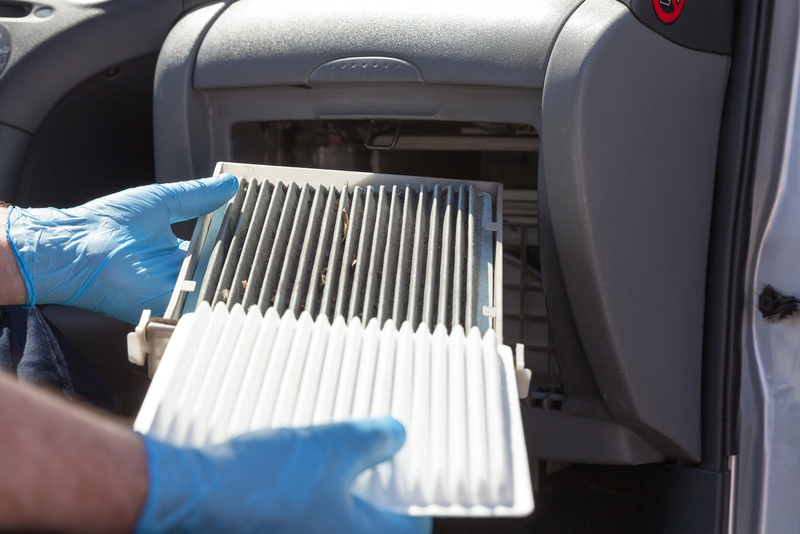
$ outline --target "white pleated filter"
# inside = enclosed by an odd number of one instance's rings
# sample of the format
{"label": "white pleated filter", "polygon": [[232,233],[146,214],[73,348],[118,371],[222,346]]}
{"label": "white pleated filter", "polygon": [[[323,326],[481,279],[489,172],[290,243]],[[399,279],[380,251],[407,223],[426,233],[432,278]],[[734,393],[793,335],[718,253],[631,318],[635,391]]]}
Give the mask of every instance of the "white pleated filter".
{"label": "white pleated filter", "polygon": [[251,430],[317,425],[372,416],[391,415],[406,425],[407,443],[393,459],[361,474],[352,491],[380,508],[415,515],[456,516],[525,516],[534,508],[510,349],[498,346],[493,329],[482,336],[477,326],[466,333],[458,324],[450,331],[441,324],[432,333],[423,322],[415,332],[407,321],[398,329],[390,319],[381,327],[375,317],[365,327],[357,317],[347,322],[339,315],[331,325],[324,314],[313,320],[307,311],[297,318],[290,312],[281,316],[271,307],[263,317],[257,305],[247,312],[238,304],[229,311],[223,302],[213,308],[205,301],[194,312],[181,317],[136,420],[133,429],[178,445],[199,446],[216,443]]}

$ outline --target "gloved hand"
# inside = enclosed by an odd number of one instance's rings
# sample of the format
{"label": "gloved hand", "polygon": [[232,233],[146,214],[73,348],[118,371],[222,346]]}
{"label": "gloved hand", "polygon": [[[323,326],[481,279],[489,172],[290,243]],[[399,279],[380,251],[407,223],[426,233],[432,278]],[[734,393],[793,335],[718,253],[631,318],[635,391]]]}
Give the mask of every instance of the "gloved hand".
{"label": "gloved hand", "polygon": [[198,534],[217,533],[276,533],[421,534],[431,532],[431,518],[402,516],[379,510],[350,494],[352,483],[360,472],[389,458],[402,447],[405,437],[404,427],[397,420],[387,417],[306,428],[264,431],[236,438],[224,444],[203,449],[178,448],[144,436],[149,468],[149,493],[134,533],[190,532]]}
{"label": "gloved hand", "polygon": [[204,215],[216,209],[233,196],[238,188],[238,180],[229,173],[207,179],[137,187],[91,201],[81,206],[68,209],[41,208],[23,209],[13,206],[8,209],[7,234],[27,289],[27,308],[37,304],[64,304],[100,312],[135,325],[144,309],[152,309],[154,315],[161,315],[165,311],[189,243],[174,237],[169,224]]}

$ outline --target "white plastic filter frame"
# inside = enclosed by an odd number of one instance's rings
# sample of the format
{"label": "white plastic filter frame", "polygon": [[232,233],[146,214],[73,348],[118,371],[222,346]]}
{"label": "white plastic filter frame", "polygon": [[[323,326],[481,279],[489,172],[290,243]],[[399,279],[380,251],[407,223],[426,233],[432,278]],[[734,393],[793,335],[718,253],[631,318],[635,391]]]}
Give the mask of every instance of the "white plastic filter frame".
{"label": "white plastic filter frame", "polygon": [[247,312],[237,303],[230,312],[222,302],[212,308],[204,301],[196,311],[181,318],[137,418],[134,429],[179,445],[200,446],[218,443],[245,432],[263,429],[314,425],[388,414],[406,424],[407,443],[393,459],[365,472],[355,482],[353,492],[378,507],[401,514],[461,517],[526,516],[533,510],[533,499],[511,350],[498,344],[492,329],[482,337],[477,327],[466,333],[459,325],[449,334],[443,324],[431,332],[423,322],[415,333],[407,321],[398,329],[390,319],[381,329],[375,317],[365,326],[356,318],[347,323],[341,315],[331,324],[323,314],[314,321],[306,311],[297,319],[288,311],[280,318],[273,307],[263,317],[256,305]]}

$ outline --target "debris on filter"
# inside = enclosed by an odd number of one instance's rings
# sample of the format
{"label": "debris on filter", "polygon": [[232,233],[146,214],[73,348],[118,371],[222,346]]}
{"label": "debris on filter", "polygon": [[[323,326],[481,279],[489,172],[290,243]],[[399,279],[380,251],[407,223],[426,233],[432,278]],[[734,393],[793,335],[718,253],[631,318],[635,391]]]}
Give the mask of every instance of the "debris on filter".
{"label": "debris on filter", "polygon": [[766,285],[759,296],[758,301],[758,308],[765,320],[772,321],[783,319],[791,315],[800,308],[800,299],[792,296],[785,296],[770,285]]}
{"label": "debris on filter", "polygon": [[245,289],[246,291],[248,281],[246,280],[242,280],[241,284],[244,291]]}
{"label": "debris on filter", "polygon": [[347,235],[349,223],[349,219],[347,214],[346,209],[342,209],[342,244],[345,240]]}
{"label": "debris on filter", "polygon": [[351,269],[354,269],[357,263],[357,259],[355,255],[354,256],[351,265]]}
{"label": "debris on filter", "polygon": [[324,287],[326,282],[327,268],[327,267],[323,269],[320,276],[320,287]]}
{"label": "debris on filter", "polygon": [[221,296],[221,301],[223,302],[227,302],[227,300],[230,294],[230,290],[228,289],[223,289]]}

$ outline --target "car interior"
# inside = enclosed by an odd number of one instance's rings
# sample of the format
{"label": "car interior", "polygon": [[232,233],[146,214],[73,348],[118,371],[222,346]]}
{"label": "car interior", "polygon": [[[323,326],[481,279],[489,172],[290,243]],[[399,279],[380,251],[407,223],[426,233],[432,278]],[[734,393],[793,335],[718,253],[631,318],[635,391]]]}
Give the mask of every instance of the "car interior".
{"label": "car interior", "polygon": [[[536,507],[532,517],[514,519],[436,519],[435,532],[727,532],[731,480],[730,457],[736,452],[742,271],[749,228],[747,209],[763,67],[768,2],[669,0],[498,0],[494,2],[420,1],[378,5],[361,0],[277,2],[262,0],[0,0],[0,198],[15,205],[69,207],[128,187],[209,176],[219,161],[502,183],[503,187],[503,333],[505,345],[524,344],[524,366],[531,371],[530,389],[519,397]],[[132,424],[150,383],[147,370],[128,361],[126,336],[134,326],[82,310],[50,305],[41,309],[92,364],[120,401],[120,417]],[[174,225],[175,234],[190,239],[194,221]]]}

